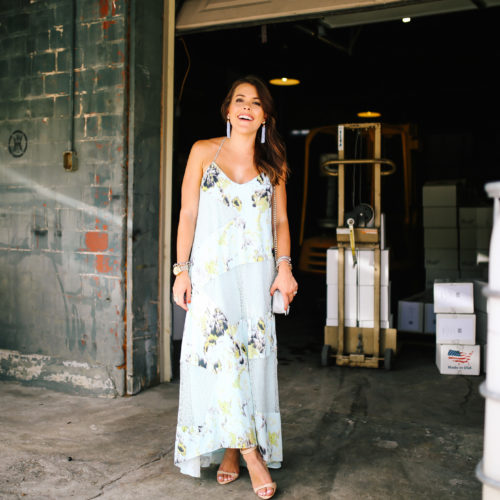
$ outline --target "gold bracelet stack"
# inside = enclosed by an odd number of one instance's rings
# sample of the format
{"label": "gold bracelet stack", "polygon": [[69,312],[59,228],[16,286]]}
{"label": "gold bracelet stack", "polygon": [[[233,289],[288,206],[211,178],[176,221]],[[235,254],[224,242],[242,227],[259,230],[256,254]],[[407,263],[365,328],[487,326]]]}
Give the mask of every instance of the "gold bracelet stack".
{"label": "gold bracelet stack", "polygon": [[188,271],[191,263],[192,262],[188,261],[186,262],[182,262],[173,264],[173,274],[176,276],[182,272],[184,271]]}

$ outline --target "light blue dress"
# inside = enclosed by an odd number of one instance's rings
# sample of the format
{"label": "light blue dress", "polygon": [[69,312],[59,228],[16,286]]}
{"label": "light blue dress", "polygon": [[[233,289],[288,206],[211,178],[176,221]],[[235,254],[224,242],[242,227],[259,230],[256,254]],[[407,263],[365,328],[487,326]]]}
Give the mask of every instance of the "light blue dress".
{"label": "light blue dress", "polygon": [[243,448],[258,445],[264,459],[271,468],[280,467],[282,459],[282,442],[277,379],[277,348],[274,316],[271,310],[270,290],[275,274],[274,266],[272,228],[272,184],[264,173],[241,185],[228,178],[216,163],[223,141],[215,158],[202,177],[197,222],[191,256],[190,274],[192,287],[192,297],[185,323],[180,364],[180,389],[178,423],[176,432],[175,463],[183,473],[196,477],[200,477],[200,468],[221,462],[225,448]]}

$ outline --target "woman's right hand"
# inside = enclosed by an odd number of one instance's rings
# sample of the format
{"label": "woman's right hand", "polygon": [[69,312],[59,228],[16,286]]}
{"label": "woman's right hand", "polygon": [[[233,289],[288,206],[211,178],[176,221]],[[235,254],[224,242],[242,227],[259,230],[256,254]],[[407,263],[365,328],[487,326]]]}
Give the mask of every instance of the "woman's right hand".
{"label": "woman's right hand", "polygon": [[173,296],[174,302],[188,312],[187,304],[191,303],[191,283],[189,275],[187,271],[182,271],[176,278],[174,282],[173,289]]}

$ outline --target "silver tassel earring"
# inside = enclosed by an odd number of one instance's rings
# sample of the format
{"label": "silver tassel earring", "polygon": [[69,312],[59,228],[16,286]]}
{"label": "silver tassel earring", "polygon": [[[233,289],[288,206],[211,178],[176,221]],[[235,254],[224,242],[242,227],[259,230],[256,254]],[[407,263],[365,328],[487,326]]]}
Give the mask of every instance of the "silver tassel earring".
{"label": "silver tassel earring", "polygon": [[266,133],[265,122],[262,124],[261,135],[261,143],[265,143],[265,137]]}
{"label": "silver tassel earring", "polygon": [[231,124],[228,115],[227,119],[226,130],[226,134],[227,138],[230,138],[231,134]]}

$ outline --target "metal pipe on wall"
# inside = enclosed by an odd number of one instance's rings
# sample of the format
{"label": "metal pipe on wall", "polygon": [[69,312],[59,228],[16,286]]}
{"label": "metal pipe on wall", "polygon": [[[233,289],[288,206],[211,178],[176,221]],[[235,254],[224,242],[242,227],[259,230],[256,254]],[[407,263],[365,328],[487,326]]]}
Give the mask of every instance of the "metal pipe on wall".
{"label": "metal pipe on wall", "polygon": [[488,325],[486,363],[486,380],[480,385],[480,392],[486,398],[483,457],[476,470],[477,477],[483,484],[483,500],[500,500],[500,364],[497,360],[500,356],[500,182],[487,183],[485,188],[489,196],[494,198],[494,219],[492,235],[490,244],[489,275],[489,284],[485,293],[488,298]]}

